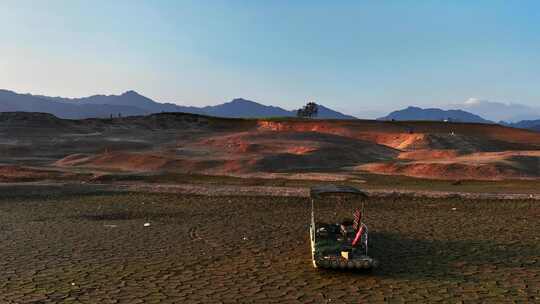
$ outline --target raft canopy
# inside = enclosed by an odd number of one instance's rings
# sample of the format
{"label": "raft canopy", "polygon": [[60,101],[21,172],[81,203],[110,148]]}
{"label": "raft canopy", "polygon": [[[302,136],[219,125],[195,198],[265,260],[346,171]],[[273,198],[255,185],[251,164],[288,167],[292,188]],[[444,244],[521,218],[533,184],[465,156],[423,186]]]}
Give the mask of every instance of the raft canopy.
{"label": "raft canopy", "polygon": [[315,186],[310,189],[310,196],[313,198],[328,196],[339,194],[355,195],[362,198],[366,198],[368,197],[366,193],[357,189],[357,188],[351,186],[339,185],[323,185],[319,186]]}

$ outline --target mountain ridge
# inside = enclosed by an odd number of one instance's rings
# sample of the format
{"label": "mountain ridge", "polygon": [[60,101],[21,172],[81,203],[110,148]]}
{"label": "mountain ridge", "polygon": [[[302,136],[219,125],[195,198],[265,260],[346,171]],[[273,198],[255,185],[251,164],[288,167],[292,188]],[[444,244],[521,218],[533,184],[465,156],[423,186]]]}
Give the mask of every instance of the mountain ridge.
{"label": "mountain ridge", "polygon": [[[99,94],[77,98],[53,97],[43,95],[21,94],[8,90],[0,89],[0,112],[38,112],[49,113],[61,118],[73,119],[94,118],[107,118],[113,116],[134,116],[165,112],[179,112],[220,117],[245,118],[296,117],[296,110],[289,110],[276,106],[266,105],[243,98],[235,98],[230,101],[217,105],[200,107],[179,105],[171,103],[160,103],[140,94],[134,90],[130,90],[118,95],[107,95]],[[540,120],[525,120],[516,122],[496,121],[488,120],[479,115],[460,109],[423,108],[414,106],[410,106],[405,109],[394,111],[385,116],[378,118],[378,120],[417,120],[467,122],[495,124],[495,123],[516,128],[522,128],[540,131]],[[318,118],[325,119],[358,119],[353,116],[344,114],[319,104]]]}
{"label": "mountain ridge", "polygon": [[516,128],[527,129],[531,130],[538,131],[540,132],[540,119],[536,119],[538,120],[524,120],[514,123],[510,123],[500,122],[500,124],[511,127]]}
{"label": "mountain ridge", "polygon": [[378,120],[417,120],[440,121],[464,122],[485,123],[493,124],[494,122],[485,119],[479,116],[463,110],[445,110],[437,108],[422,108],[414,106],[410,106],[404,109],[394,111],[383,117],[378,118]]}
{"label": "mountain ridge", "polygon": [[[253,101],[241,98],[236,98],[228,102],[212,106],[199,107],[191,106],[183,106],[170,103],[160,103],[140,94],[133,90],[127,91],[119,95],[95,95],[77,98],[51,97],[43,95],[21,94],[12,91],[0,89],[0,112],[11,112],[18,111],[50,113],[61,118],[75,119],[86,118],[105,118],[111,116],[121,115],[125,116],[142,115],[164,112],[179,112],[208,115],[212,116],[237,118],[292,117],[296,116],[296,110],[288,110],[274,106],[269,106]],[[320,118],[345,119],[356,119],[355,117],[341,113],[320,105],[319,110]]]}
{"label": "mountain ridge", "polygon": [[540,119],[540,108],[512,102],[501,102],[475,98],[470,98],[461,103],[452,104],[443,108],[448,109],[459,109],[467,111],[467,112],[481,116],[489,120],[496,121],[503,121],[511,123],[514,123],[525,120],[535,120]]}

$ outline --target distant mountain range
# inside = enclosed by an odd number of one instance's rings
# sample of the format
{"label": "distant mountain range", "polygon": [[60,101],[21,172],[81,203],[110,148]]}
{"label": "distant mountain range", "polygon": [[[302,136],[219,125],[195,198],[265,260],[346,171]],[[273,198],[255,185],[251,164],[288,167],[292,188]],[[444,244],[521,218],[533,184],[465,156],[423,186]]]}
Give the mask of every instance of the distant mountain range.
{"label": "distant mountain range", "polygon": [[483,117],[486,119],[494,121],[504,121],[509,123],[513,123],[524,120],[535,120],[540,119],[540,107],[536,107],[515,103],[506,103],[494,101],[478,99],[476,98],[470,98],[464,102],[447,106],[446,109],[460,109]]}
{"label": "distant mountain range", "polygon": [[[80,98],[67,98],[15,93],[7,90],[0,90],[0,112],[16,112],[16,111],[49,113],[61,118],[73,119],[94,118],[106,118],[120,115],[125,116],[144,115],[163,112],[183,112],[221,117],[248,118],[283,117],[296,117],[296,110],[288,110],[274,106],[268,106],[252,101],[240,98],[219,105],[202,107],[182,106],[170,103],[159,103],[134,91],[128,91],[120,95],[97,95]],[[459,109],[446,110],[437,108],[423,108],[411,106],[404,109],[392,112],[386,116],[377,119],[382,120],[419,120],[465,122],[486,123],[497,123],[470,112]],[[528,113],[533,119],[514,122],[499,121],[498,123],[503,125],[540,131],[540,122],[534,108],[515,104],[507,104],[485,101],[470,100],[464,103],[468,104],[468,108],[478,111],[485,109],[486,113],[497,113],[506,111],[513,117],[520,113],[524,115]],[[338,112],[319,104],[318,118],[329,119],[356,119],[355,117]],[[489,111],[494,107],[498,109]]]}
{"label": "distant mountain range", "polygon": [[[386,116],[378,118],[378,120],[394,120],[398,121],[415,120],[438,121],[465,122],[482,123],[495,124],[496,122],[491,121],[474,114],[461,110],[446,110],[435,108],[428,108],[424,109],[419,107],[410,106],[402,110],[394,111]],[[525,120],[513,123],[504,122],[499,120],[498,124],[516,128],[528,129],[538,131],[540,131],[540,119],[534,120]]]}
{"label": "distant mountain range", "polygon": [[[52,97],[39,95],[21,94],[6,90],[0,90],[0,112],[12,112],[17,111],[49,113],[61,118],[76,119],[99,117],[103,118],[120,115],[126,116],[141,115],[164,112],[181,112],[223,117],[238,117],[251,118],[274,117],[289,117],[296,116],[296,110],[289,111],[279,107],[265,105],[252,101],[239,98],[232,101],[214,106],[197,107],[176,105],[171,103],[159,103],[134,91],[128,91],[120,95],[97,95],[80,98],[72,98]],[[323,106],[319,105],[318,118],[335,119],[356,119],[355,117],[338,112]]]}
{"label": "distant mountain range", "polygon": [[540,132],[540,119],[536,119],[538,120],[525,120],[515,123],[505,123],[504,125],[516,128],[529,129],[533,130],[538,131]]}
{"label": "distant mountain range", "polygon": [[405,109],[392,112],[386,116],[377,119],[380,120],[418,120],[441,121],[466,122],[487,123],[494,123],[477,115],[461,110],[444,110],[436,108],[428,108],[424,109],[419,107],[410,106]]}

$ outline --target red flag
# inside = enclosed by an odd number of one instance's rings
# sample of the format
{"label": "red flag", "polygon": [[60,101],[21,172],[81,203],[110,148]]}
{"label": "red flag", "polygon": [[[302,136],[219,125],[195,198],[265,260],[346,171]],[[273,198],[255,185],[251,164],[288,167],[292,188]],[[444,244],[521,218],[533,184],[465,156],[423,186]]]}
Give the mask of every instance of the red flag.
{"label": "red flag", "polygon": [[362,225],[358,231],[352,243],[353,248],[358,242],[359,242],[364,231],[364,227],[366,226]]}
{"label": "red flag", "polygon": [[360,227],[361,220],[362,218],[362,214],[360,210],[356,210],[354,213],[353,229],[356,230],[358,230]]}

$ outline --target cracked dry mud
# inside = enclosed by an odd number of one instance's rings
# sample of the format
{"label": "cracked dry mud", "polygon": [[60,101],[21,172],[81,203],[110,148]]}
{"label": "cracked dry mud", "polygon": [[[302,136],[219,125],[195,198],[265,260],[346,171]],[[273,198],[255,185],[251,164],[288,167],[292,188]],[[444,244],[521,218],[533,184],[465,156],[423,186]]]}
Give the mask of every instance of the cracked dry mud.
{"label": "cracked dry mud", "polygon": [[316,271],[311,267],[308,238],[309,204],[306,198],[282,197],[208,197],[180,194],[119,193],[113,194],[58,195],[0,198],[0,303],[321,303],[482,302],[540,302],[540,204],[533,200],[483,200],[416,198],[373,198],[367,206],[372,245],[371,254],[380,260],[382,267],[370,273]]}

